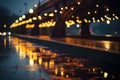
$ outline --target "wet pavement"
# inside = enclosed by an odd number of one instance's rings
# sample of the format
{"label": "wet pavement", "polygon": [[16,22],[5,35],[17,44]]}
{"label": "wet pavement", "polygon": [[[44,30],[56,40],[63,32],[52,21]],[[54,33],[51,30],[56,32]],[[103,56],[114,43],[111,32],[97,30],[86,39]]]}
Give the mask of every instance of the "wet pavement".
{"label": "wet pavement", "polygon": [[[104,64],[99,61],[95,61],[82,57],[74,56],[76,57],[71,56],[70,54],[66,53],[56,50],[52,50],[48,47],[39,45],[35,43],[31,43],[27,41],[25,41],[15,37],[0,37],[0,80],[119,80],[119,74],[115,71],[110,68],[110,66],[104,66]],[[112,68],[114,68],[113,66]]]}
{"label": "wet pavement", "polygon": [[[117,54],[120,54],[120,43],[117,41],[102,40],[98,40],[94,39],[93,41],[93,39],[89,39],[75,38],[71,37],[59,38],[50,38],[50,36],[44,35],[37,36],[33,36],[25,35],[27,37],[36,38],[40,39],[47,40],[60,43],[72,45],[77,46],[88,48],[95,49],[95,50],[99,50],[103,51],[110,52]],[[24,36],[23,34],[22,36]]]}

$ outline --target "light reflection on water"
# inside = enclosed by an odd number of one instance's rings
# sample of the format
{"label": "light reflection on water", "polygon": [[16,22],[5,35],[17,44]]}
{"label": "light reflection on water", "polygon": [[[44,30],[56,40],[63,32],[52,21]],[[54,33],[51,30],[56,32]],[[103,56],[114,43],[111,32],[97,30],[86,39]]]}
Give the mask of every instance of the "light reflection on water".
{"label": "light reflection on water", "polygon": [[5,37],[4,40],[4,47],[6,50],[6,42],[7,42]]}
{"label": "light reflection on water", "polygon": [[8,49],[10,44],[10,40],[11,36],[5,37],[1,37],[0,35],[0,50],[3,50],[1,51]]}
{"label": "light reflection on water", "polygon": [[[24,41],[17,38],[13,38],[11,41],[13,45],[13,46],[18,54],[20,59],[22,60],[27,58],[29,60],[29,64],[27,65],[31,65],[30,70],[34,71],[34,70],[38,69],[38,67],[46,71],[50,76],[53,80],[59,80],[57,79],[64,80],[74,80],[72,79],[79,80],[99,80],[109,79],[113,80],[117,77],[111,77],[116,75],[109,73],[105,71],[98,61],[92,61],[88,59],[84,58],[75,57],[71,57],[71,56],[65,53],[57,52],[46,47],[41,46]],[[37,68],[36,66],[37,64]]]}
{"label": "light reflection on water", "polygon": [[104,50],[109,52],[120,53],[120,43],[119,42],[109,41],[102,41],[101,39],[101,41],[86,39],[82,39],[74,38],[70,38],[66,37],[68,38],[59,38],[55,39],[55,40],[64,42],[70,44],[75,45],[73,44],[80,46],[87,47],[95,49]]}

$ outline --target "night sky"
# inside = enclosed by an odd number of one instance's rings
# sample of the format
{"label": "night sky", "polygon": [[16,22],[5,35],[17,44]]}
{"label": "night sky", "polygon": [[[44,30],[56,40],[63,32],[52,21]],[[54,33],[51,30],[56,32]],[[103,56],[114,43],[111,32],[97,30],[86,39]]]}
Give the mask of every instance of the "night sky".
{"label": "night sky", "polygon": [[[21,15],[26,12],[29,11],[27,10],[34,7],[32,6],[38,2],[38,0],[0,0],[0,6],[6,7],[7,8],[13,13],[18,14],[16,15]],[[28,4],[27,5],[27,7],[25,7],[24,3]]]}

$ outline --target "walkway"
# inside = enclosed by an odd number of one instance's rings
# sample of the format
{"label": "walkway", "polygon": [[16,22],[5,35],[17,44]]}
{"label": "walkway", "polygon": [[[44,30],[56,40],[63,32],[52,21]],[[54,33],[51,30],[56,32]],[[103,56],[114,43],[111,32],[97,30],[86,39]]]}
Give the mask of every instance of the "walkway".
{"label": "walkway", "polygon": [[75,38],[71,37],[59,38],[50,38],[50,37],[45,35],[37,36],[30,36],[24,35],[27,37],[39,38],[40,39],[52,41],[61,43],[66,44],[77,46],[89,48],[100,50],[101,50],[109,52],[114,52],[112,53],[120,54],[120,43],[115,41],[102,40],[98,40],[86,39]]}

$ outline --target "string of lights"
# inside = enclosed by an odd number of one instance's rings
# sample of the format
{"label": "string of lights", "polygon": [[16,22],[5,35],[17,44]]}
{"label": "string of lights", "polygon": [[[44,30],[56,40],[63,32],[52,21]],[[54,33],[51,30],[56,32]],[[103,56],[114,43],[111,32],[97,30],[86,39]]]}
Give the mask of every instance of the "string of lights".
{"label": "string of lights", "polygon": [[[73,3],[74,4],[74,6],[71,4],[72,5],[62,6],[59,8],[59,10],[55,9],[55,10],[52,10],[48,12],[44,12],[43,14],[37,16],[35,15],[35,16],[33,15],[33,17],[30,18],[26,18],[26,15],[23,15],[21,17],[19,17],[19,19],[14,22],[11,26],[10,28],[16,28],[16,27],[20,27],[21,25],[24,25],[24,24],[29,24],[29,23],[32,23],[33,21],[42,21],[39,23],[39,28],[42,28],[42,27],[54,27],[56,23],[56,21],[51,21],[56,19],[56,16],[55,16],[57,13],[60,13],[61,15],[65,15],[67,13],[67,15],[65,17],[67,16],[67,18],[66,20],[65,23],[67,27],[70,27],[71,25],[73,25],[77,23],[77,24],[81,24],[83,20],[85,23],[89,23],[89,24],[94,22],[103,22],[106,21],[107,24],[110,24],[111,20],[119,20],[119,17],[115,13],[111,12],[111,7],[109,5],[102,5],[98,3],[95,3],[95,5],[89,5],[89,6],[93,6],[93,7],[90,7],[94,9],[89,9],[88,7],[85,7],[85,8],[88,8],[88,9],[85,10],[85,11],[83,11],[83,12],[81,11],[82,9],[81,8],[84,8],[84,6],[83,6],[84,4],[82,4],[83,2],[82,1],[78,1]],[[33,14],[34,13],[34,10],[32,9],[29,10],[29,14]],[[85,14],[83,15],[84,17],[81,17],[82,15],[81,14]],[[70,12],[72,14],[70,18]],[[48,21],[47,20],[46,21],[44,19],[46,19],[47,17]],[[68,15],[68,12],[69,12],[69,15]],[[49,17],[51,20],[49,20]],[[29,27],[26,27],[29,28]],[[78,15],[78,14],[80,14]],[[29,26],[27,25],[27,26]],[[87,4],[86,4],[87,5]],[[94,8],[93,7],[94,7]],[[89,10],[88,10],[89,9]],[[76,15],[77,14],[77,15]],[[64,16],[63,16],[64,17]],[[69,16],[69,17],[68,17]],[[30,28],[31,28],[31,27]],[[33,27],[32,28],[33,28]]]}

